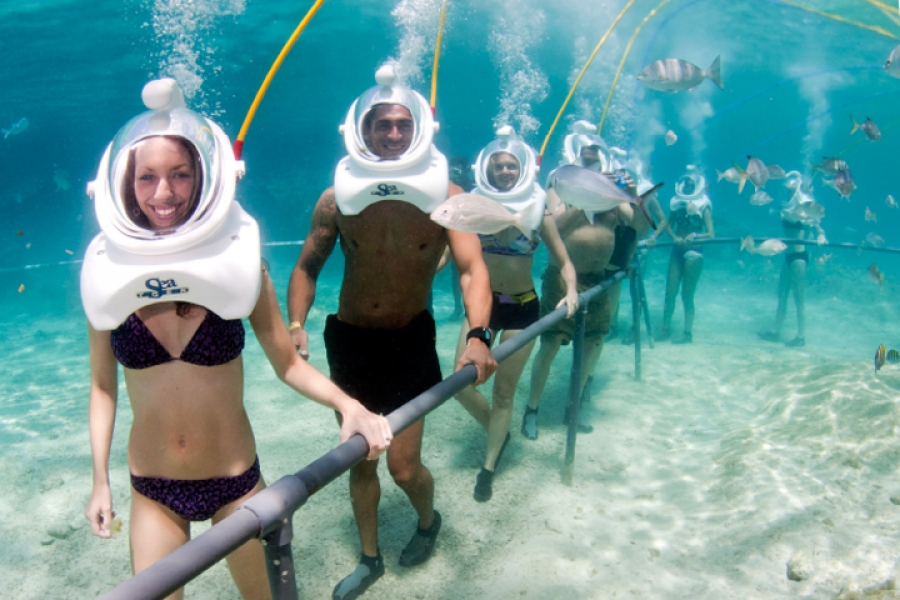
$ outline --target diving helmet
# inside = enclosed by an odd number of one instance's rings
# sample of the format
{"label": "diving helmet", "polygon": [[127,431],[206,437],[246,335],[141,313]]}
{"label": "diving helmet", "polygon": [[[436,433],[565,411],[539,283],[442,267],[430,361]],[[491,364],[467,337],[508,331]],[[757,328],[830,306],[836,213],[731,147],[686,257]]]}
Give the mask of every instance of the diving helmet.
{"label": "diving helmet", "polygon": [[[88,184],[88,195],[94,199],[96,214],[101,228],[111,243],[128,252],[141,255],[170,254],[193,246],[208,238],[223,222],[231,207],[237,179],[244,174],[244,162],[235,160],[227,135],[215,123],[186,108],[181,90],[173,79],[160,79],[148,83],[143,89],[142,98],[148,110],[132,119],[121,128],[103,155],[96,179]],[[173,228],[160,231],[152,229],[141,214],[133,193],[134,181],[134,156],[140,146],[153,137],[173,138],[188,145],[198,168],[196,193],[190,213],[184,221]]]}
{"label": "diving helmet", "polygon": [[[434,134],[439,128],[439,124],[434,121],[429,104],[420,94],[406,87],[396,83],[396,74],[393,66],[385,65],[378,69],[375,76],[377,85],[367,90],[352,104],[340,129],[344,139],[345,146],[352,160],[372,170],[395,171],[410,167],[430,157]],[[385,160],[376,155],[369,149],[364,136],[367,115],[379,105],[399,105],[405,107],[411,114],[414,126],[414,130],[409,148],[399,157],[389,160]]]}
{"label": "diving helmet", "polygon": [[566,163],[579,166],[585,166],[582,162],[582,152],[584,148],[590,147],[595,148],[598,154],[599,162],[594,165],[586,166],[586,168],[604,173],[612,170],[610,150],[607,144],[600,135],[596,135],[598,127],[585,120],[578,120],[572,126],[572,132],[565,137],[563,153]]}

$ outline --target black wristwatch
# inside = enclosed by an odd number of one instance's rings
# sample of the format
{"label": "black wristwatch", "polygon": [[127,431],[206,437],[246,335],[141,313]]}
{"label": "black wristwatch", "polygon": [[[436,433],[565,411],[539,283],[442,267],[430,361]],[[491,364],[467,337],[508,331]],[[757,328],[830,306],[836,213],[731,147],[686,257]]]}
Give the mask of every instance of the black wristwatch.
{"label": "black wristwatch", "polygon": [[491,347],[493,339],[492,335],[489,329],[484,327],[474,327],[466,334],[466,342],[474,338],[479,340],[486,344],[489,349]]}

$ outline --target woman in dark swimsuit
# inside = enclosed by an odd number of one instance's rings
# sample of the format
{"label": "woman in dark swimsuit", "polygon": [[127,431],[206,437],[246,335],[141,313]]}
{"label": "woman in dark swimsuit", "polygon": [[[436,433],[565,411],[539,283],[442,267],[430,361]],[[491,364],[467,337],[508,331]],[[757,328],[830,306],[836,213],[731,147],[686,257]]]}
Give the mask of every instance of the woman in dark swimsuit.
{"label": "woman in dark swimsuit", "polygon": [[[558,264],[567,284],[567,292],[560,304],[568,306],[571,316],[577,306],[576,275],[552,218],[541,205],[538,209],[543,215],[536,230],[527,236],[513,226],[492,235],[480,235],[485,262],[490,273],[493,302],[489,327],[492,336],[502,331],[501,342],[518,333],[540,318],[540,302],[535,292],[532,271],[534,253],[543,238],[554,261]],[[500,365],[494,377],[492,403],[474,386],[467,386],[455,396],[488,433],[487,447],[483,467],[477,476],[473,497],[483,503],[492,497],[492,479],[502,452],[510,437],[509,432],[517,386],[534,345],[533,340]],[[509,193],[519,182],[527,167],[513,152],[497,151],[487,157],[485,169],[486,182],[496,194]],[[471,330],[466,319],[461,329],[457,358],[465,348],[467,331]],[[537,188],[529,191],[543,196],[543,192]]]}
{"label": "woman in dark swimsuit", "polygon": [[[180,302],[163,302],[141,307],[114,331],[101,331],[89,326],[91,381],[89,417],[93,463],[93,490],[85,512],[96,536],[109,538],[114,515],[108,468],[117,399],[117,361],[123,363],[125,380],[134,416],[128,447],[128,461],[132,479],[130,525],[130,541],[133,570],[140,572],[190,540],[190,522],[211,519],[216,524],[263,487],[253,433],[243,405],[243,363],[244,329],[241,320],[225,320],[202,306]],[[174,135],[145,138],[131,150],[122,195],[136,224],[157,232],[172,231],[190,217],[200,192],[201,164],[191,143]],[[386,419],[370,413],[297,355],[283,320],[270,277],[263,268],[260,294],[248,320],[279,378],[299,392],[342,413],[342,441],[357,431],[367,438],[372,459],[385,449],[391,436]],[[269,598],[269,590],[261,544],[255,540],[246,543],[226,558],[236,584],[244,598]],[[183,589],[170,596],[181,599]]]}
{"label": "woman in dark swimsuit", "polygon": [[[692,330],[695,314],[694,297],[704,263],[702,246],[694,243],[694,240],[714,238],[714,230],[711,207],[704,194],[699,200],[679,201],[678,197],[674,198],[670,207],[669,223],[674,233],[675,245],[671,252],[667,277],[664,313],[662,327],[657,339],[662,340],[671,338],[670,326],[679,289],[681,288],[682,299],[684,310],[684,332],[683,337],[675,341],[676,344],[692,343]],[[693,197],[703,192],[704,184],[698,184],[699,174],[692,173],[682,177],[676,185],[678,196]]]}

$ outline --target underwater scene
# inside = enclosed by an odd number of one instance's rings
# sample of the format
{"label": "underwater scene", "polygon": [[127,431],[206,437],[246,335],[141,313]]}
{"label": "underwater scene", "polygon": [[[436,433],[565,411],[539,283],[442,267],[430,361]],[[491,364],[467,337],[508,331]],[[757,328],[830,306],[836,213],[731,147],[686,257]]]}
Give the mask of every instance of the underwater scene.
{"label": "underwater scene", "polygon": [[[439,127],[433,143],[446,156],[472,162],[506,124],[539,155],[539,183],[567,161],[566,135],[602,136],[606,158],[641,180],[640,193],[662,182],[654,195],[671,228],[649,231],[638,252],[650,326],[642,326],[638,377],[632,333],[632,300],[627,279],[580,415],[593,431],[578,435],[572,485],[562,482],[572,346],[561,347],[543,391],[536,439],[524,434],[535,349],[518,382],[506,451],[498,465],[489,502],[472,498],[488,442],[482,426],[452,397],[426,419],[421,459],[434,476],[434,505],[444,520],[430,561],[409,569],[396,564],[415,525],[415,512],[381,460],[380,545],[385,571],[362,597],[455,600],[485,598],[809,599],[900,598],[900,203],[900,8],[894,0],[327,0],[321,5],[275,73],[250,122],[245,120],[270,68],[313,3],[264,0],[7,0],[0,8],[3,47],[0,161],[2,375],[0,379],[0,597],[19,598],[95,598],[130,578],[128,433],[134,418],[122,375],[109,466],[113,505],[123,526],[110,540],[94,536],[84,514],[93,487],[88,405],[91,383],[88,331],[80,288],[82,258],[101,229],[86,186],[97,177],[103,152],[126,121],[145,110],[140,91],[150,79],[174,77],[190,108],[218,124],[233,143],[247,122],[236,200],[259,224],[262,249],[286,323],[289,279],[310,228],[313,209],[347,151],[338,129],[355,99],[374,84],[377,68],[391,63],[400,81],[433,101]],[[248,326],[242,387],[264,480],[269,484],[317,459],[340,442],[333,413],[282,384]],[[300,598],[327,598],[359,561],[360,544],[345,475],[316,494],[295,514],[293,550]],[[336,250],[324,266],[307,324],[310,364],[328,375],[323,329],[338,305],[345,260]],[[442,374],[451,375],[462,322],[448,268],[433,280],[433,309]],[[224,560],[186,586],[185,598],[240,599]],[[534,255],[533,275],[537,291],[550,258],[545,244]],[[209,521],[192,525],[194,537],[209,528]]]}

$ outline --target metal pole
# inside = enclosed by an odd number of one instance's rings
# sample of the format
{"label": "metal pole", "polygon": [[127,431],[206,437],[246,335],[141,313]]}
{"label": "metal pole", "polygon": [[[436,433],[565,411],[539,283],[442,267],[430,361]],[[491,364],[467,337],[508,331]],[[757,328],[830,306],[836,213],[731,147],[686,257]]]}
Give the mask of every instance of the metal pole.
{"label": "metal pole", "polygon": [[298,595],[291,543],[293,537],[292,516],[284,519],[279,527],[267,535],[263,540],[267,571],[272,600],[298,600]]}
{"label": "metal pole", "polygon": [[643,274],[641,269],[638,276],[640,301],[642,306],[647,331],[648,343],[649,346],[652,350],[654,347],[653,336],[651,326],[651,318],[645,288]]}
{"label": "metal pole", "polygon": [[630,288],[632,300],[632,316],[634,327],[635,345],[635,381],[641,381],[641,353],[640,330],[641,310],[638,280],[640,273],[639,269],[633,269],[630,281]]}
{"label": "metal pole", "polygon": [[588,303],[583,303],[577,312],[575,318],[575,334],[573,342],[573,365],[570,386],[568,413],[569,419],[564,466],[562,473],[562,483],[570,487],[573,482],[575,447],[579,418],[581,399],[582,377],[584,357],[584,344],[587,308]]}

